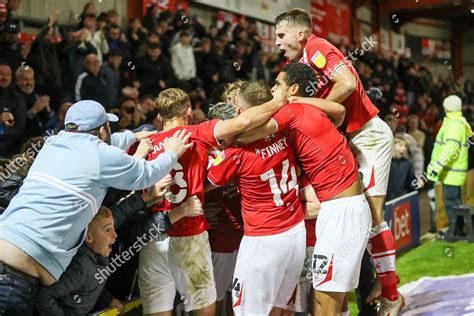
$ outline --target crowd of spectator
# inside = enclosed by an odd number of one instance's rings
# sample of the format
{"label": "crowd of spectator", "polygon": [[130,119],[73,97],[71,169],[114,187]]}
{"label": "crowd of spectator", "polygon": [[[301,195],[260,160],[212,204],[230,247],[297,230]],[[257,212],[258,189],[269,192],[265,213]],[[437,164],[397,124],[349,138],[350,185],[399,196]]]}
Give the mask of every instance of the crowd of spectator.
{"label": "crowd of spectator", "polygon": [[[116,112],[122,120],[115,129],[136,129],[144,123],[152,125],[156,114],[151,107],[143,104],[164,89],[177,86],[188,92],[196,111],[206,111],[208,103],[217,101],[225,84],[241,79],[263,80],[270,85],[283,61],[282,56],[263,50],[255,22],[241,15],[236,26],[226,21],[219,29],[215,22],[206,28],[198,16],[188,17],[179,4],[175,11],[161,11],[158,6],[150,6],[144,18],[130,18],[128,25],[120,25],[121,17],[117,11],[97,12],[92,2],[86,4],[81,14],[76,15],[78,25],[73,27],[61,24],[59,11],[54,11],[48,18],[48,22],[32,42],[20,42],[18,34],[19,28],[11,16],[21,3],[17,0],[12,0],[0,5],[0,47],[2,54],[0,65],[0,102],[4,104],[2,118],[4,135],[0,141],[0,156],[9,157],[18,152],[19,146],[27,138],[42,135],[48,130],[60,129],[58,114],[69,103],[87,99],[97,100],[109,111]],[[404,56],[383,56],[374,50],[359,57],[355,63],[365,88],[379,87],[384,94],[378,104],[383,119],[388,115],[395,115],[400,128],[405,128],[417,141],[425,156],[429,155],[432,145],[432,140],[440,126],[443,113],[441,102],[447,95],[456,94],[462,97],[466,104],[474,104],[472,81],[435,78],[428,69]],[[341,52],[345,53],[356,48],[339,45]],[[467,113],[468,120],[472,120],[472,114]],[[13,120],[14,126],[8,127]]]}

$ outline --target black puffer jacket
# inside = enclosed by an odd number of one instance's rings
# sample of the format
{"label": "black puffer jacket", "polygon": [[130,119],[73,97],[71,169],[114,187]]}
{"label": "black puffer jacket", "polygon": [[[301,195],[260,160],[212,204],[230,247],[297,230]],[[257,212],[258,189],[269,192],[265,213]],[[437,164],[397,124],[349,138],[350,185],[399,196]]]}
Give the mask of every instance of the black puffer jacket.
{"label": "black puffer jacket", "polygon": [[19,189],[23,182],[24,177],[16,173],[10,173],[6,170],[5,170],[2,177],[0,177],[0,216],[5,211],[13,197],[18,193]]}
{"label": "black puffer jacket", "polygon": [[91,312],[99,299],[102,308],[107,307],[111,302],[113,298],[111,294],[104,289],[105,279],[99,273],[99,271],[105,271],[107,277],[108,272],[106,268],[109,263],[109,259],[92,251],[88,246],[84,244],[79,249],[70,264],[60,278],[58,282],[50,286],[45,286],[38,292],[36,306],[40,315],[53,315],[58,316],[75,315],[79,316],[86,315]]}

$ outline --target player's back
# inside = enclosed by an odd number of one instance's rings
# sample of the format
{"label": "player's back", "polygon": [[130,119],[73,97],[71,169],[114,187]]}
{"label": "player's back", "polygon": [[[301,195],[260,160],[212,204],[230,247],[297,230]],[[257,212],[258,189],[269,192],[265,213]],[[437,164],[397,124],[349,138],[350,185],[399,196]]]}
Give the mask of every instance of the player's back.
{"label": "player's back", "polygon": [[318,109],[309,105],[297,103],[292,103],[286,105],[272,117],[277,122],[279,131],[286,131],[290,141],[297,153],[299,161],[304,170],[309,181],[313,186],[320,201],[325,201],[340,193],[354,182],[357,178],[358,174],[355,160],[349,148],[346,140],[335,127],[326,115]]}
{"label": "player's back", "polygon": [[[196,195],[204,203],[204,183],[208,160],[208,151],[211,146],[217,146],[217,141],[214,137],[214,127],[218,120],[210,120],[197,125],[185,126],[178,127],[155,134],[150,138],[153,145],[153,150],[147,157],[148,160],[155,159],[163,150],[163,143],[166,137],[170,137],[178,130],[186,129],[187,132],[191,132],[190,142],[194,143],[191,149],[186,152],[181,156],[170,174],[174,177],[175,183],[171,187],[164,200],[153,207],[153,211],[168,211],[180,205],[190,197]],[[208,224],[203,216],[198,216],[194,217],[186,217],[173,224],[168,233],[171,236],[177,237],[197,235],[208,228]]]}
{"label": "player's back", "polygon": [[246,236],[259,236],[276,234],[287,230],[304,220],[304,213],[299,195],[298,182],[296,171],[296,161],[294,152],[284,134],[279,133],[268,136],[264,139],[253,143],[243,148],[234,147],[221,151],[221,158],[216,158],[214,165],[209,169],[208,177],[211,182],[220,186],[235,177],[241,195],[242,215],[244,222],[244,231]]}

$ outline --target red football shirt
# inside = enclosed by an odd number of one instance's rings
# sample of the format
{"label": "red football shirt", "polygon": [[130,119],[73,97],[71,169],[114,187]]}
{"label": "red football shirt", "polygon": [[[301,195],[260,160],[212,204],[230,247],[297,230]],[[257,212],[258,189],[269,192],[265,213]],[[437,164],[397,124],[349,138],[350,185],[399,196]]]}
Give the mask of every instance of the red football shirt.
{"label": "red football shirt", "polygon": [[[180,205],[184,202],[191,196],[196,195],[204,204],[204,184],[208,161],[208,151],[211,146],[218,146],[217,141],[214,136],[214,128],[218,120],[210,120],[197,125],[177,127],[169,130],[158,133],[150,137],[154,146],[153,151],[148,154],[147,160],[155,159],[159,154],[163,152],[163,142],[166,137],[171,137],[176,131],[184,129],[191,134],[190,141],[194,143],[193,147],[182,155],[173,169],[170,174],[174,177],[175,183],[170,189],[170,192],[166,194],[165,199],[160,203],[153,206],[153,211],[168,211]],[[186,217],[173,224],[168,232],[169,236],[179,237],[196,235],[206,230],[209,226],[203,215],[195,217]]]}
{"label": "red football shirt", "polygon": [[357,179],[358,173],[356,161],[348,147],[346,139],[339,132],[324,113],[318,109],[309,105],[294,103],[286,105],[277,112],[272,118],[278,125],[278,131],[288,131],[289,139],[291,143],[297,152],[299,161],[309,181],[313,186],[318,198],[322,202],[327,201],[347,188]]}
{"label": "red football shirt", "polygon": [[249,145],[244,148],[236,147],[225,149],[215,160],[208,173],[208,178],[214,185],[223,185],[235,178],[241,195],[242,216],[244,223],[244,233],[248,236],[260,236],[271,235],[283,232],[293,227],[304,219],[304,212],[299,195],[299,189],[294,152],[284,134],[274,134]]}
{"label": "red football shirt", "polygon": [[345,64],[356,79],[356,88],[354,92],[342,102],[346,109],[346,116],[341,128],[347,134],[360,129],[372,118],[380,111],[377,108],[370,100],[367,95],[360,79],[354,67],[352,66],[350,58],[346,58],[337,48],[324,39],[311,34],[305,46],[303,56],[299,62],[312,66],[318,78],[318,83],[314,85],[315,97],[322,98],[326,98],[332,88],[333,84],[330,80],[341,64]]}

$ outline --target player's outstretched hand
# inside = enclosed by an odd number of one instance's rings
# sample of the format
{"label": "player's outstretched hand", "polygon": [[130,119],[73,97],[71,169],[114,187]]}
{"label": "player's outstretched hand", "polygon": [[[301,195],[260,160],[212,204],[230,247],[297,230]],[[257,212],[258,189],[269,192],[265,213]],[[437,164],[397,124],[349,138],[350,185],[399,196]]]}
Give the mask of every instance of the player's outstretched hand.
{"label": "player's outstretched hand", "polygon": [[166,138],[164,142],[163,147],[165,151],[171,151],[173,152],[179,157],[187,150],[193,146],[193,142],[187,143],[191,135],[191,132],[187,133],[185,129],[177,131],[171,138]]}

